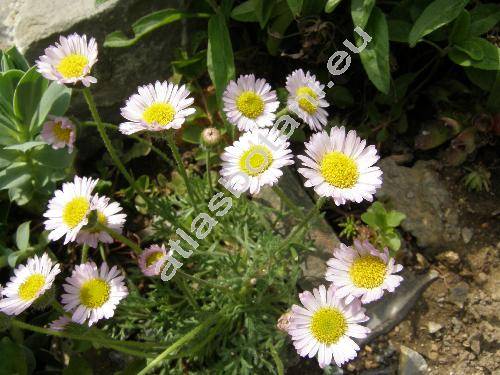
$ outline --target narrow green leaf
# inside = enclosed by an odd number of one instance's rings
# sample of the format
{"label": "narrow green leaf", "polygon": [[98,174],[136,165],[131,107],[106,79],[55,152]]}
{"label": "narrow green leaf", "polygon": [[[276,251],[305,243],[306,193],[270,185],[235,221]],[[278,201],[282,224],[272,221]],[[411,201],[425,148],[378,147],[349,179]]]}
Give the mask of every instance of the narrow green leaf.
{"label": "narrow green leaf", "polygon": [[19,82],[15,91],[13,103],[14,105],[14,112],[18,118],[23,128],[28,128],[32,120],[38,109],[41,98],[48,85],[48,81],[44,78],[36,71],[36,67],[31,67],[24,75]]}
{"label": "narrow green leaf", "polygon": [[0,358],[2,358],[1,373],[7,375],[7,374],[26,375],[28,374],[28,368],[27,359],[23,347],[13,342],[7,337],[3,337],[0,343]]}
{"label": "narrow green leaf", "polygon": [[17,248],[22,251],[26,251],[29,246],[30,230],[30,221],[28,221],[23,223],[17,228],[15,240]]}
{"label": "narrow green leaf", "polygon": [[60,116],[64,115],[68,108],[70,103],[72,90],[64,85],[61,85],[56,82],[52,82],[44,93],[41,99],[38,110],[32,121],[32,128],[36,128],[42,125],[46,119],[47,115]]}
{"label": "narrow green leaf", "polygon": [[220,106],[222,102],[222,95],[229,81],[234,78],[235,70],[233,52],[229,33],[224,16],[221,14],[215,14],[210,19],[208,25],[208,31],[207,66],[210,77],[215,87],[217,100]]}
{"label": "narrow green leaf", "polygon": [[0,190],[14,188],[12,187],[17,187],[27,182],[31,179],[30,174],[30,167],[25,163],[21,162],[17,162],[12,164],[9,168],[0,171]]}
{"label": "narrow green leaf", "polygon": [[[360,52],[361,61],[368,77],[378,90],[386,94],[389,92],[390,84],[389,48],[389,42],[387,21],[383,12],[376,7],[372,10],[370,18],[366,27],[366,33],[372,37],[372,40],[369,42],[364,50]],[[362,42],[361,37],[356,34],[356,38],[359,47]]]}
{"label": "narrow green leaf", "polygon": [[196,144],[200,144],[201,140],[201,134],[204,128],[204,127],[199,125],[199,124],[194,123],[190,123],[185,126],[183,126],[182,131],[182,139],[186,142]]}
{"label": "narrow green leaf", "polygon": [[46,143],[42,141],[31,141],[23,143],[5,147],[4,150],[16,150],[18,151],[25,152],[35,147],[42,145],[46,145]]}
{"label": "narrow green leaf", "polygon": [[491,91],[496,79],[496,72],[489,70],[483,70],[471,67],[464,67],[465,72],[467,76],[472,82],[483,90],[489,92]]}
{"label": "narrow green leaf", "polygon": [[275,5],[274,1],[266,0],[252,0],[254,4],[254,7],[255,11],[259,24],[262,30],[265,27],[269,20],[273,11],[274,5]]}
{"label": "narrow green leaf", "polygon": [[500,4],[494,4],[480,4],[473,9],[472,9],[470,13],[471,17],[470,32],[472,36],[478,36],[484,34],[490,30],[497,25],[500,21]]}
{"label": "narrow green leaf", "polygon": [[13,69],[6,72],[0,76],[0,105],[8,107],[8,112],[14,114],[12,109],[15,90],[19,82],[25,73],[20,70]]}
{"label": "narrow green leaf", "polygon": [[14,46],[5,51],[5,55],[9,57],[15,68],[25,72],[29,69],[29,65],[26,59],[25,58],[18,49]]}
{"label": "narrow green leaf", "polygon": [[280,45],[286,31],[294,19],[291,12],[288,8],[286,11],[274,19],[268,27],[268,37],[266,43],[267,48],[269,53],[274,56],[278,54]]}
{"label": "narrow green leaf", "polygon": [[466,41],[455,46],[450,51],[448,55],[451,60],[457,64],[466,67],[472,67],[485,70],[500,70],[500,49],[486,40],[478,37],[472,37]]}
{"label": "narrow green leaf", "polygon": [[33,152],[32,155],[33,160],[43,165],[44,166],[56,169],[63,169],[68,168],[72,164],[74,157],[74,153],[69,154],[66,148],[55,150],[50,145],[46,145],[42,148]]}
{"label": "narrow green leaf", "polygon": [[132,25],[132,29],[135,37],[129,38],[121,31],[116,31],[111,33],[106,36],[104,44],[105,47],[114,48],[119,48],[132,46],[139,41],[142,37],[163,26],[182,19],[193,18],[206,18],[211,15],[204,13],[192,13],[174,9],[164,9],[145,16],[141,18]]}
{"label": "narrow green leaf", "polygon": [[[354,25],[360,27],[364,29],[370,17],[373,8],[375,4],[375,0],[351,0],[351,14]],[[372,37],[374,36],[370,34]]]}
{"label": "narrow green leaf", "polygon": [[288,5],[293,15],[296,16],[300,15],[302,9],[303,1],[304,0],[287,0]]}
{"label": "narrow green leaf", "polygon": [[255,5],[253,0],[248,0],[244,2],[233,8],[231,14],[231,18],[241,22],[259,22],[255,10]]}
{"label": "narrow green leaf", "polygon": [[469,12],[463,9],[459,16],[454,21],[452,30],[449,36],[449,40],[451,44],[463,42],[468,39],[470,35],[470,28],[471,18]]}
{"label": "narrow green leaf", "polygon": [[325,13],[332,13],[341,2],[343,0],[327,0],[326,4],[325,5],[325,10],[324,8]]}
{"label": "narrow green leaf", "polygon": [[454,20],[461,12],[467,4],[469,0],[436,0],[427,6],[417,19],[410,32],[408,40],[410,47],[414,47],[420,39]]}

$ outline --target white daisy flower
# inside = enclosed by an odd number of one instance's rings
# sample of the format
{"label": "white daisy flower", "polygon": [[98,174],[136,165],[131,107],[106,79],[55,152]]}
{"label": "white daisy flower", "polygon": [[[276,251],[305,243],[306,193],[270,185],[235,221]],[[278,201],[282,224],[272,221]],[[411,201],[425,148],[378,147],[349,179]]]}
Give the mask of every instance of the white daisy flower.
{"label": "white daisy flower", "polygon": [[76,127],[68,118],[64,117],[50,117],[49,120],[44,123],[43,128],[41,134],[42,139],[46,142],[51,145],[53,149],[59,149],[68,146],[68,152],[72,154],[76,133]]}
{"label": "white daisy flower", "polygon": [[394,258],[389,257],[388,249],[386,247],[382,253],[374,248],[368,241],[362,242],[356,240],[351,248],[343,244],[336,248],[333,253],[334,257],[327,262],[326,280],[331,281],[337,288],[336,294],[340,297],[346,297],[346,302],[349,302],[355,298],[360,298],[362,303],[368,303],[377,300],[383,296],[385,290],[392,292],[397,288],[403,279],[401,276],[393,274],[402,270],[402,265],[396,264]]}
{"label": "white daisy flower", "polygon": [[36,61],[37,69],[45,78],[63,84],[75,84],[80,82],[87,87],[91,84],[97,82],[96,78],[89,75],[92,67],[97,61],[98,50],[96,41],[93,37],[87,42],[86,35],[81,36],[75,33],[66,37],[61,35],[58,43],[45,49],[44,54]]}
{"label": "white daisy flower", "polygon": [[257,194],[264,185],[274,185],[283,173],[280,169],[284,166],[293,164],[293,156],[290,149],[286,137],[277,130],[272,129],[256,129],[244,134],[230,146],[226,147],[223,154],[221,155],[222,163],[221,175],[227,180],[232,189],[242,192],[249,189],[251,194]]}
{"label": "white daisy flower", "polygon": [[[100,197],[96,194],[92,199],[91,204],[92,209],[96,211],[97,217],[97,221],[101,224],[121,234],[126,217],[126,214],[122,213],[121,214],[122,208],[117,202],[108,203],[110,199],[104,196]],[[76,237],[76,242],[79,244],[86,244],[93,248],[97,247],[98,242],[109,243],[113,243],[114,239],[107,232],[83,228],[78,233]]]}
{"label": "white daisy flower", "polygon": [[49,324],[49,328],[56,331],[61,331],[65,330],[66,326],[70,323],[71,323],[71,319],[69,316],[65,315],[61,315],[60,317]]}
{"label": "white daisy flower", "polygon": [[92,208],[92,191],[95,187],[98,181],[91,178],[75,176],[74,182],[68,182],[63,184],[61,190],[56,190],[53,197],[48,204],[48,210],[42,215],[48,219],[44,222],[45,229],[51,231],[48,236],[49,240],[55,241],[64,236],[65,236],[64,244],[75,240],[78,233],[88,222],[88,215]]}
{"label": "white daisy flower", "polygon": [[333,198],[336,205],[343,205],[348,201],[354,201],[359,203],[363,200],[372,201],[374,193],[382,184],[382,172],[380,168],[374,165],[380,158],[374,145],[366,147],[366,141],[359,138],[354,130],[350,130],[346,136],[344,127],[333,127],[329,135],[326,131],[313,134],[310,140],[306,144],[306,155],[297,156],[302,161],[304,168],[297,169],[306,179],[305,187],[313,187],[318,195]]}
{"label": "white daisy flower", "polygon": [[273,125],[276,116],[275,113],[279,105],[276,93],[266,81],[265,79],[256,79],[253,73],[249,75],[243,75],[238,78],[236,82],[234,80],[230,81],[223,95],[224,108],[223,109],[229,122],[238,127],[240,131],[247,131],[258,128],[269,127]]}
{"label": "white daisy flower", "polygon": [[160,245],[153,244],[148,248],[141,253],[138,258],[138,263],[141,270],[144,275],[149,276],[155,276],[160,275],[162,267],[166,260],[167,255],[167,251],[164,245],[158,246]]}
{"label": "white daisy flower", "polygon": [[71,276],[66,278],[66,282],[63,286],[65,292],[62,296],[62,302],[64,310],[68,312],[72,312],[72,321],[82,324],[87,320],[89,326],[104,318],[109,318],[114,315],[114,311],[119,302],[128,295],[128,290],[124,283],[125,278],[114,265],[110,270],[106,263],[102,263],[100,269],[92,261],[87,263],[75,266]]}
{"label": "white daisy flower", "polygon": [[349,337],[365,338],[371,329],[359,324],[369,319],[364,313],[365,309],[361,307],[361,303],[357,300],[347,303],[337,295],[333,286],[326,289],[324,285],[320,285],[318,289],[313,289],[313,293],[307,291],[299,294],[299,298],[304,307],[293,305],[288,332],[292,339],[299,356],[312,358],[317,355],[318,361],[321,368],[330,365],[332,358],[339,367],[346,362],[355,358],[360,347]]}
{"label": "white daisy flower", "polygon": [[53,262],[45,252],[41,257],[35,256],[28,259],[26,265],[20,265],[14,270],[14,274],[1,293],[6,297],[0,300],[0,311],[8,315],[18,315],[31,306],[33,302],[51,288],[55,278],[60,272],[59,264]]}
{"label": "white daisy flower", "polygon": [[322,85],[316,80],[316,76],[307,71],[305,74],[301,68],[292,72],[286,79],[286,88],[289,93],[287,104],[288,108],[301,118],[304,122],[308,124],[313,131],[318,131],[323,129],[327,122],[327,118],[328,114],[324,108],[330,106],[325,99],[324,85]]}
{"label": "white daisy flower", "polygon": [[127,135],[146,130],[151,131],[161,131],[169,129],[179,129],[185,121],[186,117],[194,113],[195,109],[190,107],[194,101],[185,85],[179,86],[173,83],[156,81],[155,85],[151,84],[138,87],[138,92],[130,97],[121,111],[122,116],[129,121],[120,124],[119,128],[122,133]]}

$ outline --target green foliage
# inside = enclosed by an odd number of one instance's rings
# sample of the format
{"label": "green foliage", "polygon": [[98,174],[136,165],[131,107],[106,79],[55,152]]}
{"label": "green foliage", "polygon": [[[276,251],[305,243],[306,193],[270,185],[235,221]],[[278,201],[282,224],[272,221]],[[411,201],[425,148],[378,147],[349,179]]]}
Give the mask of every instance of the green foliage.
{"label": "green foliage", "polygon": [[392,254],[399,250],[401,243],[401,238],[396,229],[406,217],[403,213],[395,210],[391,210],[387,211],[382,203],[378,202],[374,202],[370,207],[361,217],[362,221],[375,231],[377,236],[377,243],[382,247],[388,247]]}
{"label": "green foliage", "polygon": [[448,24],[456,18],[461,12],[469,0],[435,0],[428,5],[419,16],[412,27],[408,38],[408,42],[411,47],[414,47],[423,37]]}
{"label": "green foliage", "polygon": [[349,240],[356,237],[358,233],[358,229],[359,221],[352,215],[348,215],[339,225],[339,227],[343,228],[339,235]]}
{"label": "green foliage", "polygon": [[0,74],[0,124],[1,131],[0,140],[0,190],[7,190],[11,201],[15,201],[19,205],[24,205],[31,201],[34,206],[41,199],[45,200],[47,195],[53,191],[56,182],[65,178],[67,169],[71,166],[73,158],[66,150],[55,150],[44,142],[39,140],[39,133],[48,115],[60,116],[65,113],[69,105],[72,90],[55,82],[50,83],[37,72],[35,67],[29,68],[21,54],[15,49],[10,49],[3,54],[2,72]]}
{"label": "green foliage", "polygon": [[132,24],[132,29],[134,34],[134,38],[129,38],[121,31],[116,31],[106,36],[104,44],[105,47],[116,48],[128,47],[134,45],[142,38],[157,29],[165,25],[170,24],[176,21],[188,18],[206,18],[210,15],[202,13],[191,13],[185,12],[175,9],[164,9],[145,16],[139,19],[139,20]]}
{"label": "green foliage", "polygon": [[220,105],[222,102],[222,94],[226,87],[228,82],[233,78],[235,73],[233,52],[229,33],[224,16],[221,13],[211,16],[208,25],[207,66],[209,75],[215,87],[217,99]]}
{"label": "green foliage", "polygon": [[[376,6],[371,12],[366,28],[367,34],[372,36],[372,40],[360,54],[361,61],[368,76],[371,81],[379,91],[386,94],[389,92],[390,86],[389,48],[389,43],[388,28],[386,18],[383,12]],[[361,38],[357,35],[358,45]],[[363,20],[359,22],[365,22]]]}
{"label": "green foliage", "polygon": [[[238,2],[224,1],[218,7],[216,2],[200,2],[192,5],[190,10],[166,9],[144,16],[132,25],[135,36],[129,40],[121,30],[107,36],[105,46],[112,47],[123,47],[133,45],[143,36],[158,28],[180,19],[189,18],[210,17],[207,35],[208,50],[199,49],[191,55],[173,63],[173,70],[189,79],[203,75],[205,64],[202,58],[206,55],[206,67],[215,87],[218,102],[227,81],[234,76],[234,54],[247,46],[233,45],[235,36],[230,36],[233,22],[256,23],[262,31],[262,43],[271,55],[276,56],[283,52],[282,43],[309,17],[325,18],[328,14],[333,13],[334,24],[346,29],[346,14],[339,13],[348,7],[353,26],[359,26],[371,36],[372,40],[359,55],[365,74],[378,91],[388,96],[397,89],[396,83],[400,77],[392,77],[392,43],[401,43],[411,48],[423,43],[434,46],[437,54],[429,62],[436,60],[436,64],[406,73],[416,79],[418,75],[428,73],[439,64],[439,60],[446,56],[451,62],[464,68],[468,77],[483,90],[488,92],[487,108],[497,111],[500,107],[500,73],[500,49],[483,36],[490,31],[500,22],[500,5],[478,3],[474,6],[467,0],[435,0],[431,1],[405,0],[377,7],[374,0],[352,0],[348,6],[342,6],[341,0],[314,1],[304,0],[248,0]],[[412,104],[403,94],[389,117],[389,122],[395,124],[394,129],[399,133],[405,133],[407,126],[404,111]],[[383,127],[377,138],[384,142],[389,134],[389,127]],[[352,34],[359,47],[361,40],[360,35],[344,29],[344,34]],[[402,54],[420,53],[410,50]],[[218,53],[211,53],[215,47]],[[479,80],[488,84],[478,84]]]}
{"label": "green foliage", "polygon": [[[174,364],[181,359],[190,365],[190,374],[214,373],[235,374],[274,373],[282,364],[279,358],[285,346],[285,337],[275,326],[278,318],[290,305],[295,298],[297,281],[300,275],[299,253],[305,254],[312,250],[309,242],[298,238],[290,248],[281,249],[283,228],[270,223],[280,223],[287,212],[272,209],[244,197],[236,198],[228,194],[233,205],[227,214],[216,218],[218,222],[207,239],[198,241],[199,245],[195,250],[181,239],[181,245],[185,251],[193,250],[193,254],[187,259],[179,258],[184,264],[181,270],[208,283],[187,279],[178,273],[171,281],[164,282],[157,278],[150,281],[142,291],[135,290],[119,307],[121,311],[113,320],[114,337],[118,339],[133,336],[146,340],[171,344],[210,317],[216,317],[215,321],[198,336],[164,363],[170,374],[181,374],[183,370]],[[158,204],[159,215],[151,224],[152,238],[148,239],[161,244],[176,238],[175,229],[165,222],[161,213],[176,207],[178,217],[184,218],[184,224],[189,226],[196,214],[186,198],[185,187],[180,182],[169,184],[170,194],[166,197],[160,189],[151,191],[151,196]],[[211,197],[204,178],[191,176],[192,187],[198,195]],[[129,275],[131,284],[138,285],[144,279],[137,269],[131,268]],[[211,213],[208,207],[202,207],[202,212]]]}
{"label": "green foliage", "polygon": [[27,348],[12,341],[7,337],[5,337],[0,340],[0,358],[2,358],[2,365],[0,368],[0,375],[13,375],[11,374],[26,375],[32,373],[35,367],[35,359],[32,352]]}
{"label": "green foliage", "polygon": [[466,168],[467,174],[463,178],[463,182],[466,187],[469,191],[473,191],[478,192],[485,191],[489,192],[491,188],[491,172],[483,166],[479,166],[475,168]]}

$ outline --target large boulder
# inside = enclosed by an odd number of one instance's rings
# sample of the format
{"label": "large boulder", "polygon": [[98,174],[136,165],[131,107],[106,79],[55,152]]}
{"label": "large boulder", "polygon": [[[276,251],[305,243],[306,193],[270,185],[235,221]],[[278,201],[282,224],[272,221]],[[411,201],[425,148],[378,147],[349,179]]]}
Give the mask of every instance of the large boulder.
{"label": "large boulder", "polygon": [[56,41],[60,35],[66,35],[75,32],[95,37],[99,45],[99,61],[96,66],[94,73],[98,80],[97,85],[92,89],[96,92],[98,105],[115,107],[131,94],[138,85],[165,79],[170,75],[169,63],[173,57],[173,52],[185,39],[185,31],[181,22],[174,23],[156,31],[141,40],[132,47],[117,49],[103,48],[104,37],[112,31],[121,30],[128,32],[133,22],[154,10],[180,7],[181,0],[109,0],[97,6],[94,0],[0,0],[0,48],[16,44],[32,64],[43,52],[44,48]]}
{"label": "large boulder", "polygon": [[406,218],[401,225],[404,230],[411,233],[416,239],[418,246],[432,250],[440,250],[449,246],[459,240],[460,236],[459,217],[458,210],[455,203],[441,178],[434,167],[434,162],[419,161],[411,168],[397,165],[391,158],[385,158],[378,163],[384,173],[382,187],[376,194],[378,199],[388,202],[389,206],[406,214]]}

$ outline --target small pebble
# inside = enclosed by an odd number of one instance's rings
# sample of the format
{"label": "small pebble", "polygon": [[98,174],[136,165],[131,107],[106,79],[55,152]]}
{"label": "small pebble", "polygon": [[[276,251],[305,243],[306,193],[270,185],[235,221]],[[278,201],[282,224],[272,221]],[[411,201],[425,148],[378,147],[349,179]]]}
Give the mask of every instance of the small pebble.
{"label": "small pebble", "polygon": [[446,252],[439,254],[436,258],[440,261],[449,266],[454,266],[459,264],[460,262],[460,257],[456,252],[452,251],[446,251]]}
{"label": "small pebble", "polygon": [[435,322],[430,321],[427,323],[427,327],[430,334],[432,334],[437,332],[443,328],[444,327],[440,324]]}

